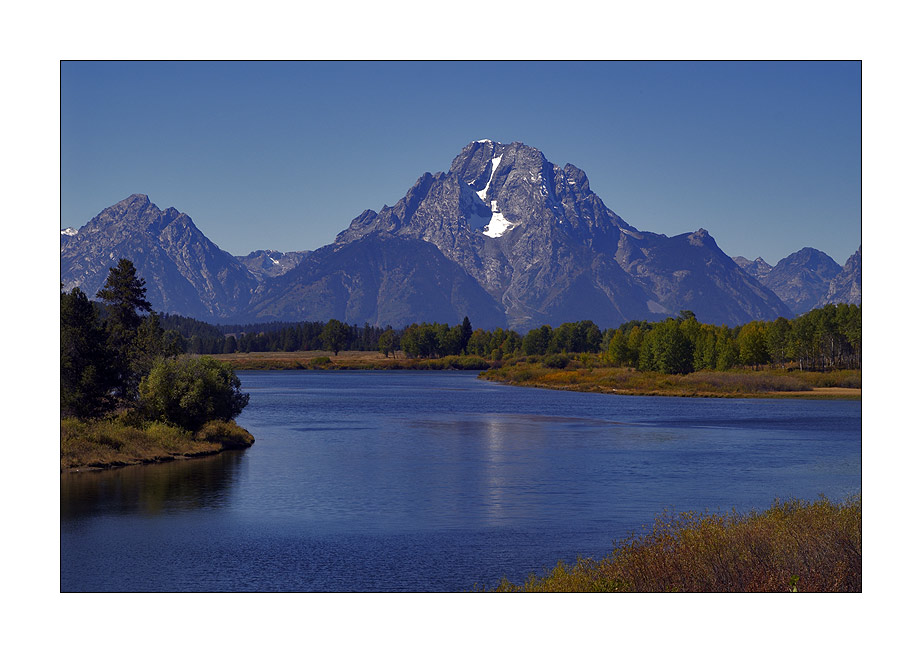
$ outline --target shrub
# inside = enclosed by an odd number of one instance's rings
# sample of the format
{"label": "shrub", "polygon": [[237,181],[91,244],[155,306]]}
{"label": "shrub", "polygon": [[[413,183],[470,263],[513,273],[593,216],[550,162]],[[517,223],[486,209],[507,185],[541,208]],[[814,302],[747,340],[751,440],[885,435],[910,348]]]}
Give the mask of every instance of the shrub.
{"label": "shrub", "polygon": [[580,559],[572,566],[561,563],[541,578],[533,575],[519,587],[504,579],[498,587],[498,591],[554,591],[577,592],[600,591],[643,592],[787,592],[792,590],[814,592],[861,592],[861,499],[856,496],[836,505],[825,499],[812,503],[794,500],[776,503],[764,512],[718,514],[696,513],[666,514],[656,521],[648,533],[630,536],[618,544],[612,554],[600,560]]}
{"label": "shrub", "polygon": [[220,420],[212,420],[203,425],[203,426],[196,435],[197,438],[209,442],[218,443],[228,449],[243,448],[249,447],[255,442],[255,438],[245,429],[232,422]]}
{"label": "shrub", "polygon": [[861,378],[861,374],[853,374],[843,378],[840,382],[838,386],[845,388],[856,388],[860,389],[862,387]]}
{"label": "shrub", "polygon": [[140,398],[142,410],[149,418],[170,423],[192,431],[197,431],[207,422],[213,420],[230,420],[237,416],[248,403],[249,395],[240,392],[240,381],[230,366],[208,356],[179,360],[160,360],[140,384]]}
{"label": "shrub", "polygon": [[543,361],[545,366],[557,369],[563,369],[569,364],[570,358],[565,354],[550,354],[545,356]]}
{"label": "shrub", "polygon": [[486,360],[478,356],[451,356],[445,358],[445,362],[453,369],[466,370],[482,370],[489,369],[490,365]]}

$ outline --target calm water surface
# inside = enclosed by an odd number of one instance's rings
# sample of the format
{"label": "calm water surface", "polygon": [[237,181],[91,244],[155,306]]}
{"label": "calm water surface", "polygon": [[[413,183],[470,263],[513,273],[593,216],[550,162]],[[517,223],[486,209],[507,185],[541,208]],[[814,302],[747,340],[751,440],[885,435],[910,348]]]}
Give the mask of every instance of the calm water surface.
{"label": "calm water surface", "polygon": [[494,385],[465,372],[339,372],[240,372],[251,403],[237,421],[258,438],[251,449],[198,460],[61,476],[61,587],[63,591],[454,591],[493,586],[504,576],[518,582],[563,560],[607,555],[614,542],[669,510],[745,510],[768,507],[775,498],[841,499],[860,491],[860,401],[695,399],[596,395]]}

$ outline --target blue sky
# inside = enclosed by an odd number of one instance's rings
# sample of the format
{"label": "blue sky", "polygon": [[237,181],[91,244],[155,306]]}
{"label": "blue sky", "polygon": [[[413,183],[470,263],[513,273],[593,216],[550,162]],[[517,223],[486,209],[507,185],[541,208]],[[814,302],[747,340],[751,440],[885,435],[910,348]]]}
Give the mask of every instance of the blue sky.
{"label": "blue sky", "polygon": [[395,204],[422,173],[447,170],[454,156],[471,140],[520,141],[540,149],[551,162],[580,166],[605,204],[636,228],[673,235],[705,227],[727,254],[777,260],[805,246],[817,247],[842,264],[860,245],[861,70],[858,62],[65,62],[61,64],[61,226],[81,227],[101,210],[133,193],[146,193],[156,205],[184,210],[213,242],[235,255],[258,249],[301,250],[327,245],[361,210]]}

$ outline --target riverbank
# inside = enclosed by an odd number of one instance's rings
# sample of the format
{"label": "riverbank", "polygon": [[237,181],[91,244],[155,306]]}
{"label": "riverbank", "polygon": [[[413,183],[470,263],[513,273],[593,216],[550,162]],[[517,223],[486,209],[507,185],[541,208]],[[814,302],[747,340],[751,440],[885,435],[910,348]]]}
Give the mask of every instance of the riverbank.
{"label": "riverbank", "polygon": [[90,471],[122,466],[157,463],[216,454],[226,450],[248,448],[256,439],[247,431],[232,421],[215,420],[207,423],[195,433],[161,422],[142,421],[124,416],[95,420],[61,419],[61,456],[60,467],[62,472]]}
{"label": "riverbank", "polygon": [[212,357],[230,364],[236,371],[255,370],[265,371],[272,370],[447,370],[451,369],[466,370],[485,370],[491,367],[491,363],[479,356],[452,356],[428,359],[416,359],[393,355],[386,357],[379,352],[345,351],[335,354],[325,351],[298,351],[294,352],[262,352],[223,354],[212,355]]}
{"label": "riverbank", "polygon": [[747,515],[729,514],[686,513],[657,520],[648,531],[639,536],[632,536],[617,545],[612,554],[600,560],[580,559],[573,565],[560,564],[540,577],[533,575],[520,586],[503,580],[495,590],[504,592],[860,592],[862,584],[861,567],[861,498],[857,497],[839,504],[824,499],[811,504],[800,501],[778,502],[768,510]]}
{"label": "riverbank", "polygon": [[557,354],[563,367],[548,367],[543,357],[522,357],[501,361],[491,361],[478,356],[452,356],[428,359],[405,358],[401,355],[386,357],[379,352],[345,351],[338,354],[322,351],[298,351],[294,352],[258,352],[211,355],[216,359],[228,363],[237,371],[305,370],[480,370],[482,379],[512,385],[583,392],[654,396],[739,398],[759,398],[838,399],[861,400],[861,371],[810,372],[795,370],[759,370],[701,371],[685,375],[676,375],[600,366],[598,355],[587,362]]}
{"label": "riverbank", "polygon": [[861,371],[827,372],[810,372],[774,370],[762,370],[700,371],[685,375],[674,375],[655,372],[640,372],[629,368],[587,367],[570,368],[577,362],[571,361],[565,369],[547,367],[542,363],[520,362],[481,372],[480,378],[511,385],[594,393],[657,396],[739,398],[780,398],[861,400]]}

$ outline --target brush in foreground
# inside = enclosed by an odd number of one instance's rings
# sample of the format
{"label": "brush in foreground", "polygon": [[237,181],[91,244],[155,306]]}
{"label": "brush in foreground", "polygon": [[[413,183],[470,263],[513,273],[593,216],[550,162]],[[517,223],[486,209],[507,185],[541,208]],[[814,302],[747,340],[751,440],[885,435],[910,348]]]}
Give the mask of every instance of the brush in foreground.
{"label": "brush in foreground", "polygon": [[572,566],[560,563],[543,578],[532,576],[522,585],[515,585],[503,579],[496,591],[623,592],[861,592],[861,502],[858,496],[838,505],[824,499],[811,504],[800,501],[776,502],[771,508],[761,513],[717,515],[701,513],[684,513],[658,519],[647,534],[626,538],[611,555],[600,560],[580,559]]}

